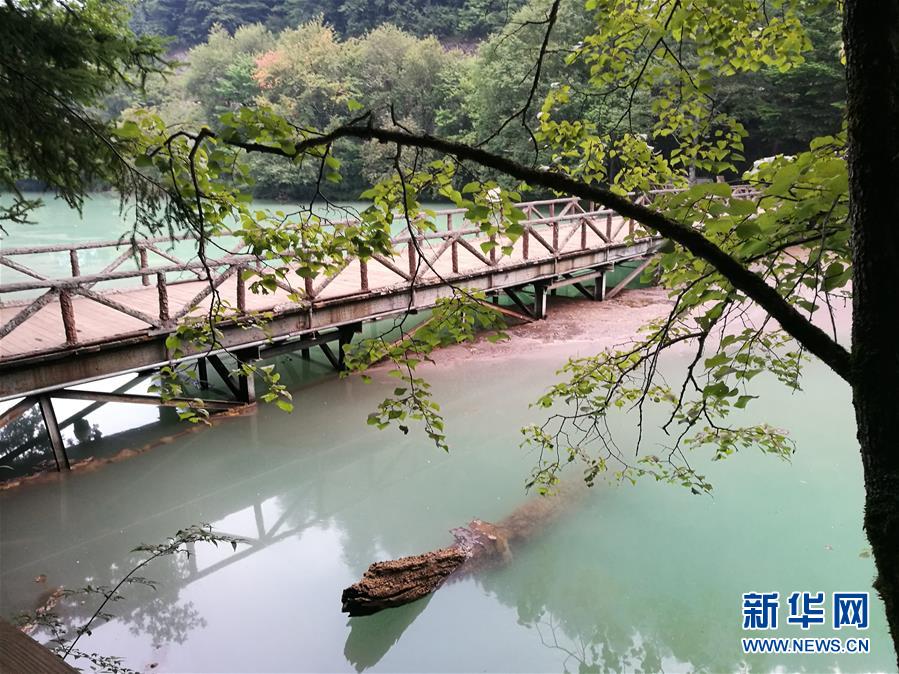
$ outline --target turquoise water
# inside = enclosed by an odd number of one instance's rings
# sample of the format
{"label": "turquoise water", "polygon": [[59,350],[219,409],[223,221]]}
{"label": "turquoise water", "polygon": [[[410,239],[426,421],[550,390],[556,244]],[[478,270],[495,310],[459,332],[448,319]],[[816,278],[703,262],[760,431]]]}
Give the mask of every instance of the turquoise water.
{"label": "turquoise water", "polygon": [[[134,228],[133,215],[129,209],[121,210],[119,199],[114,194],[98,193],[86,200],[81,218],[62,201],[48,195],[43,197],[44,205],[32,214],[33,224],[8,226],[6,235],[0,233],[0,250],[12,248],[73,244],[98,241],[122,241],[124,245],[120,248],[111,247],[78,251],[82,274],[96,273],[119,256],[128,246]],[[69,276],[71,272],[68,252],[54,254],[14,256],[16,261],[52,278]],[[362,202],[342,202],[338,207],[315,206],[317,214],[336,220],[350,219],[368,205]],[[176,242],[172,244],[159,244],[160,248],[185,261],[195,260],[194,244],[190,242]],[[254,202],[254,207],[291,212],[299,208],[308,209],[309,204],[288,204],[264,201]],[[211,248],[207,254],[213,258],[222,256],[237,243],[233,238],[222,237],[215,240],[222,249]],[[5,282],[31,280],[27,276],[6,267],[0,267]],[[150,266],[172,264],[150,252]],[[430,209],[448,209],[448,204],[426,204]],[[134,263],[128,262],[121,269],[135,269]],[[41,195],[30,194],[31,199]],[[128,282],[118,281],[119,286]],[[397,222],[397,232],[401,225]]]}
{"label": "turquoise water", "polygon": [[[715,487],[714,497],[695,497],[681,488],[645,483],[630,488],[599,484],[587,500],[515,554],[509,566],[450,584],[429,600],[367,618],[348,619],[340,613],[339,593],[373,561],[421,552],[452,542],[448,530],[475,517],[497,521],[526,499],[522,486],[535,457],[518,448],[519,426],[535,418],[527,405],[551,378],[567,348],[508,360],[470,361],[428,369],[447,418],[452,451],[446,456],[428,444],[420,433],[376,432],[364,422],[391,381],[380,374],[373,385],[326,375],[321,365],[294,363],[295,374],[312,381],[296,390],[297,408],[291,416],[267,407],[95,471],[0,493],[1,612],[6,616],[30,605],[44,586],[32,580],[45,573],[51,586],[109,583],[123,572],[135,543],[160,541],[187,523],[208,522],[227,532],[261,540],[236,552],[200,546],[193,561],[164,559],[145,574],[160,582],[159,592],[135,587],[131,602],[113,608],[120,618],[96,630],[80,644],[87,650],[126,656],[129,666],[171,672],[258,671],[659,671],[890,671],[895,663],[880,602],[872,598],[870,655],[743,656],[740,651],[742,591],[868,590],[874,572],[860,525],[863,493],[846,389],[826,372],[812,367],[805,392],[795,397],[769,382],[762,403],[749,415],[790,429],[800,448],[792,464],[748,452],[707,467]],[[96,421],[128,415],[128,405],[99,412]],[[812,629],[811,636],[833,636],[830,629]],[[776,636],[798,635],[800,630],[780,629]]]}
{"label": "turquoise water", "polygon": [[[498,359],[483,354],[445,360],[424,369],[446,417],[451,450],[447,455],[428,444],[422,432],[375,431],[365,419],[396,381],[379,371],[369,385],[354,377],[339,380],[320,360],[282,359],[281,366],[294,391],[296,410],[288,415],[268,406],[191,434],[165,411],[138,405],[105,405],[88,418],[103,437],[72,449],[73,458],[100,457],[167,439],[153,449],[97,470],[0,492],[0,616],[34,608],[48,588],[115,583],[130,566],[129,550],[141,542],[157,543],[188,524],[204,522],[253,542],[238,548],[197,546],[194,556],[160,559],[143,574],[159,582],[158,591],[136,586],[112,610],[117,619],[94,629],[78,648],[123,657],[128,667],[147,672],[349,671],[446,672],[672,671],[847,672],[895,671],[895,657],[879,599],[871,598],[871,626],[867,631],[782,628],[770,636],[865,636],[872,641],[868,655],[742,655],[742,592],[869,590],[874,571],[862,530],[863,487],[848,388],[818,365],[809,366],[802,393],[794,394],[761,377],[745,420],[762,420],[791,431],[799,450],[790,464],[748,450],[719,463],[693,457],[715,485],[713,496],[694,496],[682,488],[650,483],[620,486],[603,483],[539,536],[514,551],[511,564],[448,584],[429,599],[373,616],[349,619],[340,612],[340,592],[374,561],[427,551],[451,543],[450,530],[476,517],[496,522],[531,497],[522,488],[537,457],[520,448],[520,426],[542,419],[529,405],[543,391],[567,356],[593,351],[585,344],[561,344]],[[91,602],[60,607],[64,619],[77,626],[96,606]],[[623,414],[612,420],[622,445],[634,438],[633,418]],[[646,449],[662,441],[655,416],[647,422]],[[683,370],[683,356],[672,354],[664,366],[672,373]],[[92,230],[64,235],[106,239],[108,233]],[[80,405],[69,400],[58,405],[61,418]]]}

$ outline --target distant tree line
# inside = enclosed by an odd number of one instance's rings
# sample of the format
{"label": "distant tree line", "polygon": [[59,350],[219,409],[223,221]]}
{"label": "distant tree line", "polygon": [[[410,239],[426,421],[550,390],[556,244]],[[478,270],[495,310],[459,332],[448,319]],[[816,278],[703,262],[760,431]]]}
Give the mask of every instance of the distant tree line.
{"label": "distant tree line", "polygon": [[[146,0],[140,7],[144,21],[154,12],[168,22],[163,29],[185,37],[184,31],[203,31],[214,21],[205,38],[181,57],[186,63],[176,76],[151,82],[145,100],[110,100],[110,109],[116,114],[133,105],[150,105],[170,124],[215,124],[222,114],[245,106],[266,105],[293,121],[323,130],[347,119],[348,107],[358,103],[373,112],[379,124],[393,124],[470,143],[488,138],[522,107],[530,94],[533,67],[542,39],[547,6],[545,0],[533,0],[513,13],[503,27],[479,43],[476,50],[453,48],[428,32],[442,33],[433,22],[443,16],[458,16],[457,29],[465,31],[463,18],[487,11],[488,0],[431,5],[423,2],[364,3],[252,0],[216,4],[185,0]],[[802,150],[813,136],[838,132],[845,93],[840,55],[839,18],[833,10],[810,10],[804,21],[813,44],[803,64],[783,74],[774,67],[723,79],[712,93],[722,109],[735,115],[749,131],[743,162],[735,166],[734,177],[758,158]],[[649,130],[652,113],[649,96],[631,98],[622,91],[584,95],[590,74],[585,66],[570,66],[565,61],[590,17],[580,3],[564,3],[543,64],[543,76],[529,114],[531,124],[545,95],[563,83],[571,86],[570,119],[587,119],[609,133]],[[349,143],[341,150],[343,183],[328,188],[333,196],[355,198],[365,187],[392,171],[392,159],[386,147],[373,142],[361,145]],[[257,156],[252,159],[258,197],[288,199],[308,196],[319,178],[309,162],[303,168]],[[522,130],[520,120],[510,123],[488,143],[522,162],[549,161]],[[325,11],[297,23],[313,3]],[[416,11],[428,13],[430,23],[412,21]],[[371,25],[381,17],[393,17],[398,24]],[[281,23],[291,26],[277,30],[270,27]]]}
{"label": "distant tree line", "polygon": [[217,23],[231,32],[242,26],[259,23],[276,32],[305,22],[318,15],[341,37],[359,36],[385,23],[389,23],[419,37],[434,35],[445,41],[464,43],[480,40],[505,25],[511,14],[523,4],[523,0],[229,0],[220,3],[209,0],[139,0],[134,13],[134,25],[138,32],[172,36],[180,47],[190,47],[205,41],[210,29]]}

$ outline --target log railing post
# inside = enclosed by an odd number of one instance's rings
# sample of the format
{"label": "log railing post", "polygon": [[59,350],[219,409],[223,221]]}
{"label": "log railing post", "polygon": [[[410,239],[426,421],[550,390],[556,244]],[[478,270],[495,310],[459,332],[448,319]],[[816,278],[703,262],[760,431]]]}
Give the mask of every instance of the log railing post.
{"label": "log railing post", "polygon": [[241,314],[246,314],[246,284],[244,276],[244,273],[247,268],[246,265],[239,265],[236,274],[236,300],[238,312]]}
{"label": "log railing post", "polygon": [[587,222],[586,218],[582,218],[581,223],[581,250],[586,250],[587,246]]}
{"label": "log railing post", "polygon": [[369,286],[368,265],[366,260],[361,259],[359,260],[360,266],[360,286],[362,291],[365,292],[369,291]]}
{"label": "log railing post", "polygon": [[[459,270],[458,263],[458,251],[457,236],[452,234],[451,252],[452,268],[452,273],[457,274]],[[447,228],[450,233],[453,229],[453,215],[451,212],[447,217]]]}
{"label": "log railing post", "polygon": [[170,321],[170,312],[169,301],[167,292],[166,277],[164,272],[158,272],[156,275],[156,281],[158,297],[159,317],[161,323],[166,326]]}
{"label": "log railing post", "polygon": [[493,244],[490,249],[489,254],[490,265],[495,266],[497,263],[497,239],[495,234],[490,236],[489,241]]}
{"label": "log railing post", "polygon": [[522,252],[524,260],[528,260],[529,256],[529,237],[530,225],[525,224],[524,231],[522,235]]}
{"label": "log railing post", "polygon": [[60,307],[67,345],[75,345],[78,341],[74,310],[70,292],[67,288],[60,288],[59,295]]}
{"label": "log railing post", "polygon": [[69,254],[72,277],[78,277],[81,275],[78,254],[77,249],[70,249]]}
{"label": "log railing post", "polygon": [[606,218],[606,234],[607,238],[611,243],[612,235],[612,215],[613,214],[609,213]]}
{"label": "log railing post", "polygon": [[314,278],[304,278],[304,292],[306,299],[311,300],[314,298]]}
{"label": "log railing post", "polygon": [[554,219],[555,215],[555,203],[550,203],[549,208],[552,231],[552,247],[555,254],[559,254],[559,225],[558,221]]}
{"label": "log railing post", "polygon": [[[140,269],[144,270],[148,268],[148,254],[146,249],[140,244],[138,250],[139,253]],[[145,274],[141,276],[143,286],[150,286],[150,278],[148,274]]]}
{"label": "log railing post", "polygon": [[417,256],[414,242],[411,236],[407,245],[408,263],[409,275],[412,281],[415,280],[417,269]]}

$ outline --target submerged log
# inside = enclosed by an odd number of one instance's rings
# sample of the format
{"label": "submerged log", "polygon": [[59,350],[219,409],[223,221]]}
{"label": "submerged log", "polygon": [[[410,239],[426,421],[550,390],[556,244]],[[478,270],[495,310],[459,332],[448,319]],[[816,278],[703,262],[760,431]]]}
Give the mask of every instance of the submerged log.
{"label": "submerged log", "polygon": [[513,561],[513,548],[538,533],[565,511],[574,498],[582,494],[585,487],[581,484],[563,486],[552,496],[542,496],[526,502],[497,524],[475,519],[466,526],[451,530],[456,541],[454,545],[422,554],[371,564],[360,581],[344,589],[341,597],[342,611],[352,617],[369,615],[385,609],[404,605],[433,593],[448,579]]}
{"label": "submerged log", "polygon": [[402,605],[417,600],[434,592],[444,580],[459,568],[466,560],[468,556],[460,546],[452,546],[423,554],[372,564],[359,582],[345,589],[342,594],[342,610],[352,616],[370,615],[384,609]]}

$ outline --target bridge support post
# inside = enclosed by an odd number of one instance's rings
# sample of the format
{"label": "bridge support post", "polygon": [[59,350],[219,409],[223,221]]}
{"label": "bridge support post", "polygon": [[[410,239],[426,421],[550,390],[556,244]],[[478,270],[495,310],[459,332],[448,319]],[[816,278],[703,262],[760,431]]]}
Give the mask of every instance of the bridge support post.
{"label": "bridge support post", "polygon": [[254,377],[251,373],[250,375],[240,374],[238,379],[239,395],[240,401],[248,404],[256,402],[255,384]]}
{"label": "bridge support post", "polygon": [[198,383],[201,390],[208,390],[209,386],[208,370],[207,365],[206,358],[202,357],[197,360],[197,369]]}
{"label": "bridge support post", "polygon": [[527,306],[518,295],[517,291],[522,290],[519,288],[504,288],[503,292],[509,297],[522,313],[532,319],[535,317],[532,311],[532,307]]}
{"label": "bridge support post", "polygon": [[58,471],[66,470],[70,470],[70,465],[60,431],[60,427],[54,410],[50,396],[45,394],[40,396],[39,401],[40,410],[47,430],[51,448],[53,452]]}
{"label": "bridge support post", "polygon": [[[253,374],[247,375],[242,372],[236,372],[236,383],[232,377],[232,373],[217,355],[209,355],[208,361],[216,371],[224,383],[234,396],[237,401],[244,403],[254,403],[256,399],[255,392],[255,384]],[[234,355],[240,365],[246,362],[251,362],[252,358],[244,357],[247,355],[238,353]]]}
{"label": "bridge support post", "polygon": [[536,282],[534,285],[534,304],[533,313],[534,317],[541,320],[546,318],[547,314],[547,284],[544,282]]}
{"label": "bridge support post", "polygon": [[[248,404],[256,402],[255,384],[254,373],[245,374],[243,371],[238,371],[238,401]],[[252,353],[252,350],[235,353],[235,357],[239,366],[252,362],[254,359],[248,352]]]}
{"label": "bridge support post", "polygon": [[599,276],[596,277],[592,289],[592,299],[595,301],[602,301],[605,299],[606,291],[606,273],[602,272]]}
{"label": "bridge support post", "polygon": [[338,340],[338,370],[343,372],[346,368],[344,347],[352,342],[354,334],[362,331],[362,322],[342,326],[338,330],[339,337]]}

